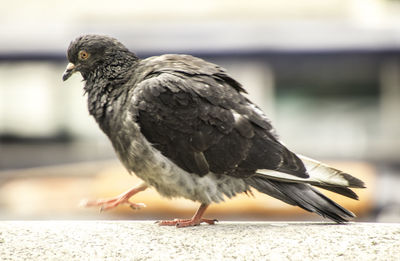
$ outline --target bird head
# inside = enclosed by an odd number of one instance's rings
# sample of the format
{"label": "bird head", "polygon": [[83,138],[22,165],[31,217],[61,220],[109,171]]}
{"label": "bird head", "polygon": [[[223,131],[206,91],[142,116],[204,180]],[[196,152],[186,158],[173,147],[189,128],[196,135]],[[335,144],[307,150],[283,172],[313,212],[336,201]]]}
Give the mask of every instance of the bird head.
{"label": "bird head", "polygon": [[128,49],[116,39],[108,36],[88,34],[90,35],[84,35],[77,38],[70,43],[67,53],[67,58],[69,62],[63,75],[62,79],[65,81],[75,72],[80,72],[84,80],[92,73],[102,65],[111,63],[118,56],[117,53],[124,53],[128,54],[130,53]]}

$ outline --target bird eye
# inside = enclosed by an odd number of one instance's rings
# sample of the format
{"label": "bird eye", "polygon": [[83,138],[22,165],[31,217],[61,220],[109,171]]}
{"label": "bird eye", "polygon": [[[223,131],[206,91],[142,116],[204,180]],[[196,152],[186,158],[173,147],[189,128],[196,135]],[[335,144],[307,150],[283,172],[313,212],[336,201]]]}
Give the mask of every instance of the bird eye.
{"label": "bird eye", "polygon": [[83,50],[81,50],[78,55],[79,59],[81,60],[85,60],[89,57],[89,53]]}

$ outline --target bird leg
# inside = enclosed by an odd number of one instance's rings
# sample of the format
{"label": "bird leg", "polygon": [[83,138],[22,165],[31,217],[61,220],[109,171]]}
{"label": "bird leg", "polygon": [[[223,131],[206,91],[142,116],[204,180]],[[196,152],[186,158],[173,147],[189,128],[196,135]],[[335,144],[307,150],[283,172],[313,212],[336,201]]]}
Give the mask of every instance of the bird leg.
{"label": "bird leg", "polygon": [[121,204],[127,204],[133,209],[139,209],[147,206],[143,203],[134,203],[129,201],[130,198],[137,193],[142,191],[146,189],[148,186],[144,183],[140,183],[140,184],[123,193],[120,195],[113,198],[107,199],[89,200],[85,200],[80,203],[81,206],[85,207],[100,206],[100,211],[104,211],[109,210],[116,207]]}
{"label": "bird leg", "polygon": [[202,223],[207,223],[210,225],[214,225],[217,220],[215,219],[206,219],[202,218],[203,215],[205,211],[209,205],[203,203],[196,212],[194,216],[190,219],[179,219],[169,220],[157,221],[158,225],[163,226],[175,226],[179,228],[184,227],[197,226],[201,224]]}

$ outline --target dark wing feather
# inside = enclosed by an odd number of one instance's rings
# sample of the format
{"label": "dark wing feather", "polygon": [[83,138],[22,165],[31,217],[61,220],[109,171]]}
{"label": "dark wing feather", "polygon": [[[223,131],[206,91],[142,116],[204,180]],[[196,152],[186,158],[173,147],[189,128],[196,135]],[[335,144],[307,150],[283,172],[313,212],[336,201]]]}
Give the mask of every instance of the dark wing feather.
{"label": "dark wing feather", "polygon": [[170,159],[180,167],[191,173],[195,173],[201,176],[206,175],[209,171],[243,177],[251,175],[258,169],[272,169],[303,177],[307,177],[306,171],[300,159],[278,142],[271,125],[259,109],[241,94],[242,87],[225,73],[222,69],[204,61],[190,56],[171,56],[164,59],[155,58],[158,62],[147,61],[149,67],[153,68],[135,88],[134,95],[135,102],[133,111],[144,135],[161,153]]}

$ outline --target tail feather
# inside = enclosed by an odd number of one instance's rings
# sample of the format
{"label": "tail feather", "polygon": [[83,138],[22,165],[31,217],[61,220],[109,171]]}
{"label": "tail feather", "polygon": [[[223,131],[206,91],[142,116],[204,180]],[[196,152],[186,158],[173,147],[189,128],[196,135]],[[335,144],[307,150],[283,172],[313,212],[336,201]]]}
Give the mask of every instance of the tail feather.
{"label": "tail feather", "polygon": [[338,223],[346,222],[356,216],[351,212],[344,208],[327,197],[311,185],[313,185],[340,194],[353,199],[358,199],[357,194],[349,188],[365,188],[364,182],[348,174],[317,161],[301,155],[297,155],[303,163],[310,177],[304,178],[274,170],[262,169],[258,169],[254,175],[244,180],[247,184],[261,192],[269,195],[285,202],[289,204],[298,206],[308,211],[313,212],[330,219]]}
{"label": "tail feather", "polygon": [[364,182],[350,175],[339,170],[317,161],[311,159],[304,156],[298,155],[303,162],[306,168],[310,178],[302,178],[285,173],[272,170],[261,169],[257,170],[257,174],[264,176],[269,179],[274,180],[285,182],[300,183],[305,183],[320,187],[343,195],[354,199],[358,199],[357,195],[348,187],[355,188],[365,188]]}
{"label": "tail feather", "polygon": [[355,215],[330,199],[328,198],[316,189],[307,184],[301,183],[285,182],[269,179],[264,176],[256,175],[246,179],[246,183],[261,192],[269,195],[292,205],[296,205],[308,211],[313,212],[330,219],[338,223],[343,223],[356,216]]}
{"label": "tail feather", "polygon": [[312,177],[321,183],[327,185],[334,185],[343,186],[357,188],[365,188],[364,182],[351,175],[329,166],[325,164],[307,157],[302,155],[298,155],[306,167],[307,171]]}
{"label": "tail feather", "polygon": [[357,200],[359,199],[357,194],[352,190],[346,187],[336,187],[330,186],[318,185],[314,185],[324,189],[340,194],[349,198],[351,198]]}

